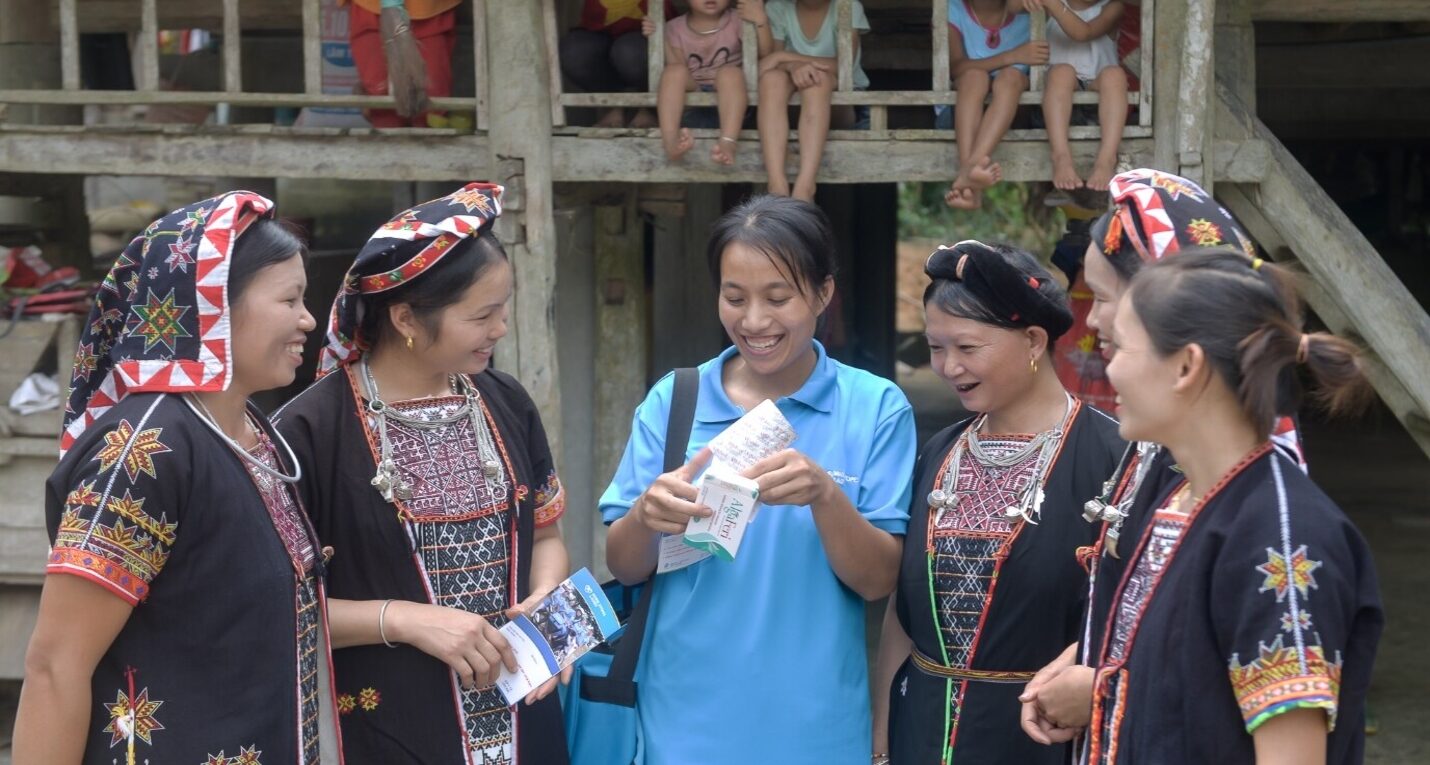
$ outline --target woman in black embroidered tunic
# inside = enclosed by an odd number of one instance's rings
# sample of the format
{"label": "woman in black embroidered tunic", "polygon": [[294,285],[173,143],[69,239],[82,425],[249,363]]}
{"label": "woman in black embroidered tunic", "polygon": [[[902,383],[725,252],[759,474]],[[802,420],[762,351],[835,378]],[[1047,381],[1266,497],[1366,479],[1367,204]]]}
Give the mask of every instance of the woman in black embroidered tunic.
{"label": "woman in black embroidered tunic", "polygon": [[1332,410],[1348,409],[1365,390],[1353,345],[1325,333],[1302,334],[1298,303],[1286,276],[1272,266],[1234,252],[1187,253],[1142,269],[1120,302],[1112,330],[1117,351],[1108,372],[1119,393],[1123,437],[1161,443],[1175,456],[1186,478],[1170,491],[1140,495],[1155,510],[1129,555],[1093,655],[1096,673],[1085,763],[1169,763],[1361,762],[1364,739],[1364,698],[1383,619],[1373,566],[1365,542],[1338,508],[1269,439],[1277,413],[1292,408],[1299,393],[1297,372],[1307,372]]}
{"label": "woman in black embroidered tunic", "polygon": [[557,524],[565,500],[535,404],[515,379],[488,366],[494,346],[505,334],[513,271],[490,227],[500,212],[501,187],[471,183],[453,194],[406,211],[379,229],[358,256],[335,303],[318,381],[277,413],[275,421],[294,447],[306,476],[299,486],[321,540],[334,549],[329,581],[334,616],[335,676],[346,755],[354,761],[387,765],[515,762],[559,765],[567,760],[560,708],[551,682],[511,708],[493,684],[502,667],[514,667],[509,647],[498,631],[510,609],[539,599],[568,575],[568,562]]}
{"label": "woman in black embroidered tunic", "polygon": [[1068,754],[1030,742],[1019,729],[1017,696],[1027,678],[1075,638],[1086,582],[1075,551],[1093,541],[1094,529],[1082,519],[1082,507],[1114,470],[1123,447],[1112,419],[1072,398],[1058,381],[1050,360],[1051,344],[1072,325],[1065,293],[1029,254],[964,241],[933,253],[924,269],[934,280],[924,295],[933,367],[977,417],[950,426],[925,444],[916,467],[914,501],[897,590],[885,618],[879,668],[875,728],[876,757],[886,750],[891,762],[915,764],[978,762],[1063,763]]}
{"label": "woman in black embroidered tunic", "polygon": [[52,543],[38,624],[31,642],[16,729],[14,760],[17,765],[173,763],[252,765],[262,762],[314,765],[339,762],[319,555],[291,486],[298,468],[262,414],[246,401],[250,394],[291,384],[314,319],[304,308],[303,244],[271,217],[272,202],[250,192],[233,192],[174,211],[154,223],[124,251],[103,283],[76,358],[60,463],[47,484],[47,519]]}

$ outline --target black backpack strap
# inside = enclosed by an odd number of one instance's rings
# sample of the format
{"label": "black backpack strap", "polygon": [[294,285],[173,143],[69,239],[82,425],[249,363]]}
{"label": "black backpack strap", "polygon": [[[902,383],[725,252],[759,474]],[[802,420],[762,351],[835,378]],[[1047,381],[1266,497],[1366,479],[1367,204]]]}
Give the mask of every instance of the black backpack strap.
{"label": "black backpack strap", "polygon": [[[636,702],[636,685],[634,678],[650,611],[656,577],[653,572],[651,578],[644,583],[640,597],[625,626],[624,632],[617,643],[609,672],[606,677],[582,677],[581,696],[588,700],[634,707]],[[667,426],[663,472],[670,472],[682,466],[692,427],[699,388],[699,376],[697,368],[678,368],[674,374],[674,391]]]}

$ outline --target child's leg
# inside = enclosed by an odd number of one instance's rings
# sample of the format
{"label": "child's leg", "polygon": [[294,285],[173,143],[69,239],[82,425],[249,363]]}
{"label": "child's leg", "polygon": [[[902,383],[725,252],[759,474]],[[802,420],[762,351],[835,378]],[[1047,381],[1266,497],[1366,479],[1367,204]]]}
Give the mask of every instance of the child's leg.
{"label": "child's leg", "polygon": [[748,101],[743,70],[736,66],[726,66],[717,70],[715,85],[720,125],[720,134],[711,150],[711,157],[716,163],[724,165],[733,165],[738,146],[739,132],[744,119]]}
{"label": "child's leg", "polygon": [[991,158],[991,154],[1008,130],[1016,113],[1019,97],[1029,86],[1028,76],[1015,67],[1009,66],[1001,69],[993,79],[991,101],[980,124],[971,155],[973,166],[977,167],[982,159]]}
{"label": "child's leg", "polygon": [[959,76],[956,83],[957,97],[954,116],[956,148],[959,160],[959,174],[944,197],[950,207],[967,208],[974,207],[968,173],[972,165],[972,154],[983,113],[984,101],[992,84],[988,73],[980,70],[968,70]]}
{"label": "child's leg", "polygon": [[1072,98],[1077,86],[1076,69],[1069,64],[1058,64],[1049,67],[1044,87],[1043,110],[1051,153],[1053,169],[1053,183],[1058,189],[1071,190],[1082,187],[1083,181],[1077,174],[1071,154],[1069,142],[1069,128],[1073,105]]}
{"label": "child's leg", "polygon": [[813,202],[815,192],[817,172],[828,136],[831,117],[831,102],[835,79],[827,75],[821,78],[820,84],[800,90],[801,104],[798,130],[799,148],[799,170],[792,193],[795,198]]}
{"label": "child's leg", "polygon": [[1092,86],[1099,94],[1099,119],[1101,138],[1097,157],[1087,183],[1088,187],[1097,190],[1106,190],[1115,172],[1119,145],[1128,112],[1128,83],[1125,71],[1119,66],[1109,66],[1099,72]]}
{"label": "child's leg", "polygon": [[789,101],[794,89],[793,81],[788,73],[780,69],[775,69],[762,74],[759,79],[759,103],[757,109],[757,121],[763,157],[768,177],[768,191],[772,194],[789,196],[790,190],[786,167],[789,124]]}
{"label": "child's leg", "polygon": [[657,112],[663,146],[669,160],[674,161],[679,160],[693,145],[693,137],[689,130],[680,127],[681,118],[683,114],[685,94],[692,83],[686,64],[682,61],[666,65],[663,71],[658,92]]}

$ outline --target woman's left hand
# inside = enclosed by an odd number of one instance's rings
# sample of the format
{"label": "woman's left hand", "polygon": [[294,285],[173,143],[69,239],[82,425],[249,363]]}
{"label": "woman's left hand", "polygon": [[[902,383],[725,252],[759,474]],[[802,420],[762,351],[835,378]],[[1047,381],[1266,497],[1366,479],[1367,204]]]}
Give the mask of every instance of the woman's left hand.
{"label": "woman's left hand", "polygon": [[759,501],[766,505],[813,505],[823,502],[837,487],[826,471],[821,466],[805,455],[793,449],[785,449],[755,464],[742,474],[757,481],[760,492]]}
{"label": "woman's left hand", "polygon": [[[525,698],[523,703],[530,705],[546,697],[557,688],[558,680],[561,685],[569,684],[574,672],[574,665],[565,668],[560,673],[532,691]],[[529,617],[534,610],[550,593],[555,587],[540,588],[521,603],[505,612],[509,618],[519,613]]]}

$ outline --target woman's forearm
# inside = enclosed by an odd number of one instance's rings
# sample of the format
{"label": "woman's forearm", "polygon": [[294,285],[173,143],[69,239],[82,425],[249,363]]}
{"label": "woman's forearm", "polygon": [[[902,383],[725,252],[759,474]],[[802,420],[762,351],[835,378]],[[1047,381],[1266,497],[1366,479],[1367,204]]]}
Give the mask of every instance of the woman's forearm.
{"label": "woman's forearm", "polygon": [[655,571],[659,552],[659,534],[641,523],[637,518],[641,503],[646,500],[642,496],[628,513],[616,521],[609,527],[606,546],[606,556],[607,566],[618,580],[627,585],[633,585],[646,580]]}
{"label": "woman's forearm", "polygon": [[889,594],[894,588],[903,540],[874,526],[858,512],[847,496],[831,480],[824,498],[812,505],[811,509],[822,544],[836,574],[842,582],[867,600],[875,600]]}
{"label": "woman's forearm", "polygon": [[70,667],[37,667],[27,663],[14,730],[12,761],[15,765],[78,765],[83,758],[89,730],[91,697],[91,677]]}
{"label": "woman's forearm", "polygon": [[530,590],[532,594],[546,593],[553,589],[568,577],[570,573],[569,556],[557,522],[547,526],[538,528],[534,536],[530,577]]}
{"label": "woman's forearm", "polygon": [[890,708],[890,692],[894,678],[899,668],[909,656],[912,650],[912,642],[898,622],[895,605],[896,593],[891,593],[884,616],[872,687],[873,735],[874,753],[889,753],[888,728]]}

